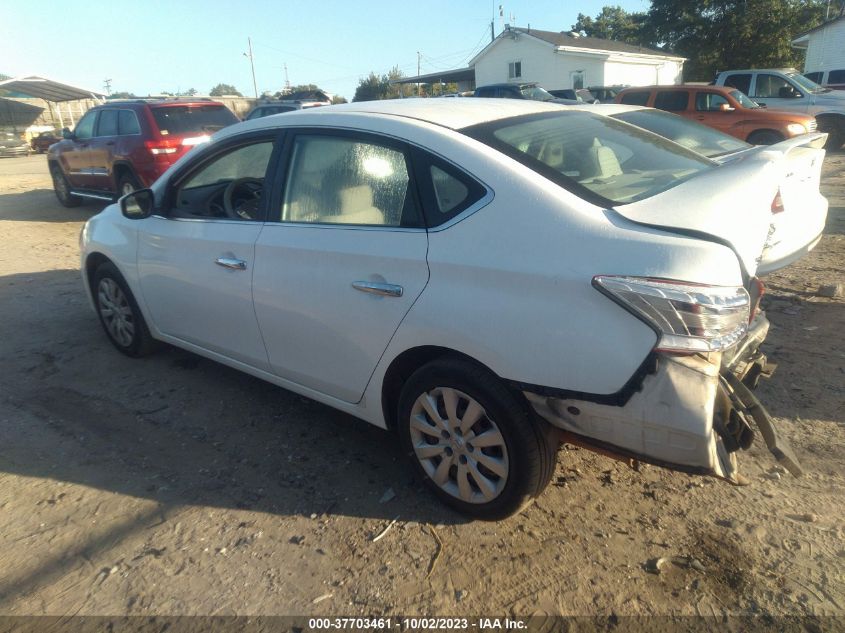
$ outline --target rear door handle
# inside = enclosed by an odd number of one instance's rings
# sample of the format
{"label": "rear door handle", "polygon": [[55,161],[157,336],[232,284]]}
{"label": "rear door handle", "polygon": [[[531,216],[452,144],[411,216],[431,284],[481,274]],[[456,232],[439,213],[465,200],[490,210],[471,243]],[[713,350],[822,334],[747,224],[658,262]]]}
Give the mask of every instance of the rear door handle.
{"label": "rear door handle", "polygon": [[402,297],[403,293],[403,287],[399,285],[385,283],[362,281],[355,281],[350,285],[357,290],[364,292],[381,296],[398,297]]}
{"label": "rear door handle", "polygon": [[247,266],[245,261],[233,258],[222,257],[215,260],[216,264],[225,268],[236,270],[246,270]]}

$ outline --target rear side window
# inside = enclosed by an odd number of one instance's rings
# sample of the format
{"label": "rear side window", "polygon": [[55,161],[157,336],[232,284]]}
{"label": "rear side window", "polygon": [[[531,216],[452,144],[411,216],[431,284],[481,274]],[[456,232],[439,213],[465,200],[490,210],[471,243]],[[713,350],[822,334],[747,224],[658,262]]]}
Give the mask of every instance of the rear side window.
{"label": "rear side window", "polygon": [[152,107],[151,111],[162,136],[175,135],[206,134],[214,132],[238,121],[232,112],[224,106],[220,105],[186,106],[181,105],[175,106],[170,105],[159,107]]}
{"label": "rear side window", "polygon": [[655,108],[668,111],[686,111],[689,101],[689,93],[686,91],[661,91],[657,93],[654,104]]}
{"label": "rear side window", "polygon": [[820,84],[822,79],[823,72],[810,72],[808,73],[804,73],[804,76],[812,81]]}
{"label": "rear side window", "polygon": [[474,178],[457,167],[419,149],[414,157],[427,225],[432,228],[439,226],[465,211],[482,199],[487,193],[487,189]]}
{"label": "rear side window", "polygon": [[829,71],[828,82],[826,83],[834,84],[845,83],[845,69],[840,69],[836,70]]}
{"label": "rear side window", "polygon": [[702,156],[646,131],[607,117],[584,112],[566,111],[512,117],[463,129],[464,133],[496,149],[564,188],[600,206],[611,206],[645,199],[671,188],[700,172],[714,168],[714,163]]}
{"label": "rear side window", "polygon": [[624,93],[621,98],[621,104],[645,106],[649,99],[650,93],[647,91],[635,91]]}
{"label": "rear side window", "polygon": [[746,94],[747,96],[750,92],[751,78],[751,74],[743,74],[733,74],[728,76],[725,80],[724,84],[729,87],[733,87]]}
{"label": "rear side window", "polygon": [[119,110],[119,135],[135,135],[141,133],[140,126],[135,112],[131,110]]}
{"label": "rear side window", "polygon": [[97,132],[96,136],[116,136],[118,133],[118,110],[106,109],[101,111],[98,121],[97,128]]}

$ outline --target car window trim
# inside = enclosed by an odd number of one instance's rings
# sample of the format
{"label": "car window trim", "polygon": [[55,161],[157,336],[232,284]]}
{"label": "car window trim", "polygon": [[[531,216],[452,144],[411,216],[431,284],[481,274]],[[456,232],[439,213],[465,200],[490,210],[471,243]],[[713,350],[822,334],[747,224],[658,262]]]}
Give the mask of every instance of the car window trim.
{"label": "car window trim", "polygon": [[[263,129],[242,134],[229,138],[206,148],[191,161],[180,167],[167,182],[163,199],[157,207],[155,216],[170,220],[183,220],[205,222],[218,222],[242,224],[264,223],[267,217],[268,201],[272,196],[272,191],[276,188],[273,181],[277,172],[277,166],[284,143],[284,130],[274,129],[269,130]],[[264,186],[258,216],[255,220],[237,220],[230,218],[187,218],[173,217],[174,197],[179,188],[188,178],[220,156],[243,146],[268,141],[273,142],[274,146],[264,175]]]}
{"label": "car window trim", "polygon": [[[268,201],[268,211],[263,224],[288,226],[378,230],[383,231],[426,231],[425,216],[422,207],[422,201],[412,159],[412,145],[403,139],[370,131],[351,128],[312,126],[284,127],[285,135],[275,173],[275,179],[278,183]],[[402,153],[404,158],[409,179],[408,192],[415,206],[420,226],[396,226],[330,223],[320,222],[293,222],[269,219],[269,209],[281,209],[287,183],[293,145],[297,136],[329,136],[353,139],[366,143],[381,145]]]}

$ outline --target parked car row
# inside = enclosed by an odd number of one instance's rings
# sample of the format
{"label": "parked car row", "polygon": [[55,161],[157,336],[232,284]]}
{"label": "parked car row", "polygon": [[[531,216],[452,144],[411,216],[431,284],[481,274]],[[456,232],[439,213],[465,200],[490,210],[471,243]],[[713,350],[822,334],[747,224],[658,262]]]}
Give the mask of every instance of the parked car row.
{"label": "parked car row", "polygon": [[225,127],[169,168],[150,187],[134,191],[89,220],[82,233],[81,269],[88,296],[110,342],[124,354],[142,357],[164,341],[226,364],[398,433],[404,450],[421,478],[445,503],[472,516],[494,520],[515,512],[543,492],[552,475],[560,439],[624,458],[740,483],[737,455],[760,433],[777,459],[796,476],[801,466],[752,389],[773,368],[760,350],[769,326],[759,307],[762,275],[794,261],[818,243],[828,207],[818,188],[826,134],[805,134],[760,148],[691,120],[644,106],[543,103],[523,96],[511,99],[412,99],[305,109]]}
{"label": "parked car row", "polygon": [[0,130],[0,157],[10,157],[27,156],[30,152],[30,147],[15,131]]}

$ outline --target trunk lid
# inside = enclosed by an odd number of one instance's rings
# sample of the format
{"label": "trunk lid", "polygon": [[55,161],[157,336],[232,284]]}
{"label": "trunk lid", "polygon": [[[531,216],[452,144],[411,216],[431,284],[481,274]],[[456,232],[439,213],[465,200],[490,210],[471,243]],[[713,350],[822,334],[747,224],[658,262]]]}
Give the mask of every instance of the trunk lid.
{"label": "trunk lid", "polygon": [[[774,270],[794,261],[813,247],[824,225],[828,204],[819,191],[819,180],[824,151],[819,149],[826,139],[827,134],[808,134],[770,146],[764,146],[743,152],[736,158],[657,195],[636,202],[615,207],[616,211],[633,222],[724,243],[732,248],[749,276]],[[773,214],[772,203],[779,190],[785,210]]]}

